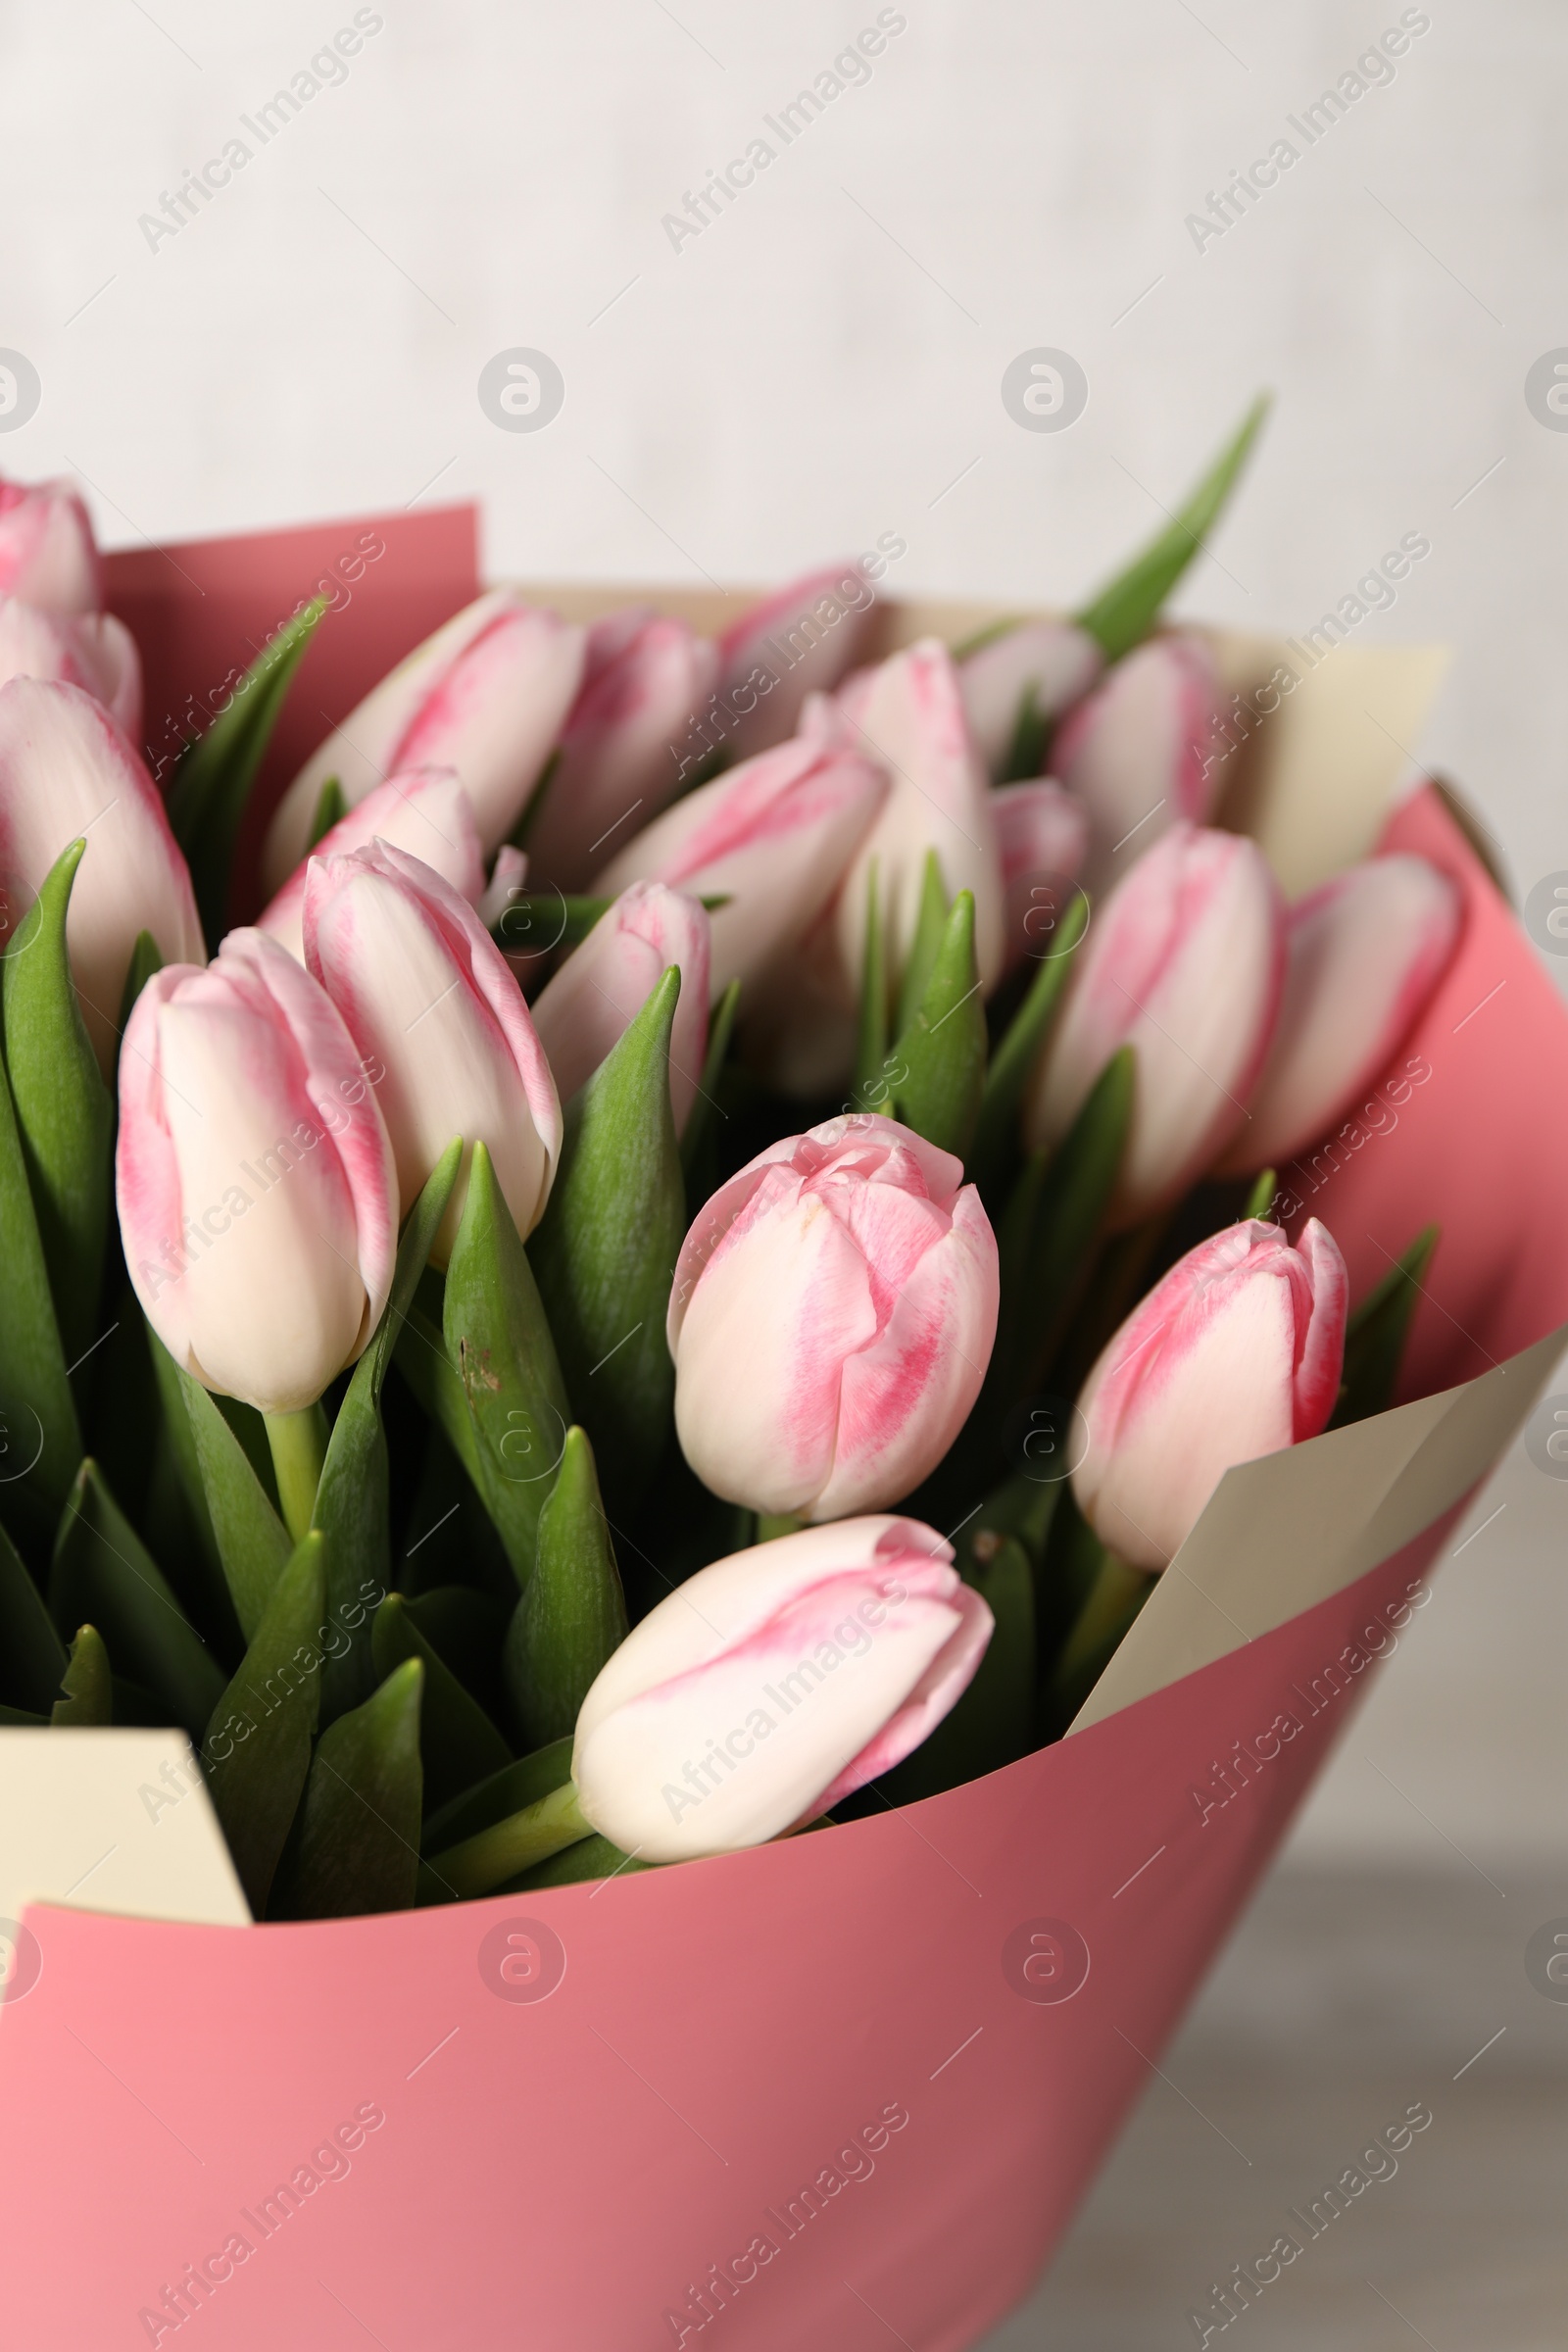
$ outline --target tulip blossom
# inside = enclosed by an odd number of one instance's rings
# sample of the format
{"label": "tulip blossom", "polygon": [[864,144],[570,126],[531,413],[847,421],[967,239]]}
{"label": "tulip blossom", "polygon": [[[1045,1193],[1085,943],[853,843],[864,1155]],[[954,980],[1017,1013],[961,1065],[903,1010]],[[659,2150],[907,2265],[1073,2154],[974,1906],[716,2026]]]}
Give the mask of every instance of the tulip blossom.
{"label": "tulip blossom", "polygon": [[718,649],[681,621],[633,608],[598,622],[589,630],[583,685],[562,735],[559,760],[528,830],[529,858],[539,880],[570,893],[587,889],[594,872],[663,808],[681,782],[691,725],[715,681]]}
{"label": "tulip blossom", "polygon": [[688,1462],[714,1494],[768,1513],[797,1513],[817,1522],[887,1503],[912,1491],[945,1455],[978,1396],[995,1336],[999,1301],[998,1252],[991,1226],[957,1159],[886,1117],[851,1113],[770,1147],[716,1191],[689,1232],[675,1267],[666,1330],[676,1368],[675,1427]]}
{"label": "tulip blossom", "polygon": [[1004,768],[1025,705],[1036,719],[1049,722],[1092,687],[1104,662],[1101,648],[1088,633],[1069,621],[1033,619],[1012,626],[958,662],[958,681],[967,719],[979,756],[993,774]]}
{"label": "tulip blossom", "polygon": [[679,965],[681,981],[670,1045],[669,1079],[672,1113],[677,1134],[683,1131],[696,1097],[706,1050],[709,1001],[710,920],[700,902],[658,884],[634,883],[623,891],[545,987],[532,1007],[532,1019],[563,1102],[569,1100],[612,1050],[669,965]]}
{"label": "tulip blossom", "polygon": [[613,896],[634,880],[658,881],[695,897],[725,896],[731,903],[711,913],[710,984],[715,997],[737,976],[746,986],[797,946],[834,893],[857,844],[869,826],[888,788],[882,772],[858,756],[796,740],[744,762],[680,801],[619,852],[598,880],[599,891]]}
{"label": "tulip blossom", "polygon": [[79,495],[64,480],[25,485],[0,480],[0,594],[18,597],[38,608],[66,615],[94,613],[102,605],[101,566],[89,519]]}
{"label": "tulip blossom", "polygon": [[1390,855],[1358,863],[1293,905],[1287,915],[1287,966],[1279,1016],[1263,1073],[1249,1102],[1250,1117],[1221,1166],[1240,1174],[1283,1164],[1329,1132],[1384,1071],[1445,972],[1457,943],[1462,905],[1455,885],[1433,864],[1414,855]]}
{"label": "tulip blossom", "polygon": [[1277,888],[1261,850],[1243,837],[1180,823],[1127,874],[1099,913],[1080,952],[1066,1004],[1025,1104],[1025,1131],[1032,1149],[1059,1142],[1113,1054],[1126,1045],[1137,1053],[1133,1112],[1111,1217],[1127,1227],[1180,1196],[1230,1142],[1242,1125],[1274,1028],[1284,968],[1284,915]]}
{"label": "tulip blossom", "polygon": [[887,768],[891,789],[876,821],[861,841],[837,898],[835,931],[841,984],[852,1002],[858,987],[867,918],[869,868],[874,863],[890,970],[901,974],[916,933],[926,854],[935,850],[950,902],[963,888],[974,893],[976,959],[982,986],[989,991],[1003,972],[1004,920],[1002,869],[993,796],[965,719],[956,672],[944,645],[928,638],[848,682],[837,701],[856,748]]}
{"label": "tulip blossom", "polygon": [[1065,906],[1065,897],[1079,874],[1088,849],[1089,824],[1083,805],[1053,780],[1009,784],[992,793],[1001,857],[1004,899],[1004,968],[1010,969],[1026,958],[1050,955]]}
{"label": "tulip blossom", "polygon": [[758,1844],[824,1811],[898,1763],[926,1738],[968,1687],[994,1629],[990,1609],[952,1568],[952,1547],[929,1528],[907,1519],[872,1515],[788,1536],[703,1567],[659,1603],[611,1656],[584,1697],[577,1721],[571,1770],[581,1816],[614,1843],[653,1862],[665,1862]]}
{"label": "tulip blossom", "polygon": [[[487,887],[479,838],[467,795],[454,769],[426,767],[388,777],[331,826],[310,854],[316,858],[342,857],[378,839],[409,853],[441,876],[470,905],[479,906]],[[302,916],[309,859],[304,859],[257,919],[257,926],[279,939],[299,960],[304,960]]]}
{"label": "tulip blossom", "polygon": [[719,681],[716,710],[691,737],[696,755],[723,743],[737,759],[748,759],[791,736],[808,694],[832,689],[867,652],[874,614],[875,589],[860,565],[849,563],[807,574],[746,611],[718,640]]}
{"label": "tulip blossom", "polygon": [[7,930],[15,930],[63,850],[82,836],[88,844],[74,882],[67,923],[68,951],[87,1034],[105,1074],[113,1068],[122,1000],[137,935],[147,929],[166,960],[200,961],[206,952],[188,871],[172,836],[162,800],[137,753],[97,701],[75,684],[15,678],[0,688],[0,883]]}
{"label": "tulip blossom", "polygon": [[1213,738],[1221,689],[1213,658],[1203,641],[1192,636],[1173,635],[1151,640],[1115,665],[1096,691],[1063,720],[1052,749],[1052,772],[1088,805],[1092,833],[1086,884],[1097,899],[1179,820],[1202,824],[1213,808],[1218,783]]}
{"label": "tulip blossom", "polygon": [[557,1090],[519,987],[471,907],[431,867],[382,840],[346,855],[310,859],[303,909],[305,963],[338,1008],[360,1054],[378,1068],[377,1097],[391,1141],[401,1211],[406,1214],[453,1137],[465,1139],[465,1163],[431,1253],[444,1266],[458,1231],[473,1144],[484,1142],[517,1230],[525,1238],[544,1212],[564,1134]]}
{"label": "tulip blossom", "polygon": [[1228,1468],[1311,1438],[1326,1426],[1339,1393],[1347,1317],[1348,1280],[1342,1254],[1326,1227],[1309,1219],[1294,1249],[1278,1227],[1255,1219],[1229,1226],[1190,1250],[1142,1300],[1102,1351],[1078,1401],[1090,1438],[1072,1481],[1076,1501],[1104,1545],[1135,1567],[1161,1570],[1178,1550]]}
{"label": "tulip blossom", "polygon": [[175,1362],[205,1385],[278,1416],[302,1411],[364,1349],[387,1302],[396,1250],[397,1199],[390,1144],[375,1102],[375,1078],[323,991],[275,940],[252,929],[231,931],[211,966],[169,965],[146,982],[131,1014],[121,1058],[117,1192],[127,1269],[147,1317]]}
{"label": "tulip blossom", "polygon": [[322,786],[335,775],[351,808],[383,780],[415,767],[443,766],[456,770],[467,794],[483,847],[493,851],[508,835],[537,783],[577,692],[584,660],[584,632],[551,612],[531,608],[500,588],[480,598],[449,621],[386,677],[318,749],[290,786],[271,821],[264,857],[264,880],[270,891],[278,889],[305,856]]}
{"label": "tulip blossom", "polygon": [[140,738],[142,719],[142,679],[139,654],[130,633],[119,619],[109,613],[61,614],[27,603],[16,596],[0,596],[0,685],[18,676],[71,684],[83,689],[104,706],[133,744]]}

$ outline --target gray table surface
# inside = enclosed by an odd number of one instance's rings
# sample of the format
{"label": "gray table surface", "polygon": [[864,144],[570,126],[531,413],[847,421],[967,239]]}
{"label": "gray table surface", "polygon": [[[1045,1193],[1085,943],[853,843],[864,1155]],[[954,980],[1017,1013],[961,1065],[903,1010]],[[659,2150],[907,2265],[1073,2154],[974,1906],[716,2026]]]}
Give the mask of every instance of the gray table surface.
{"label": "gray table surface", "polygon": [[1499,1865],[1436,1873],[1283,1867],[1265,1886],[1167,2055],[1076,2222],[1033,2298],[988,2338],[982,2352],[1174,2352],[1200,2342],[1190,2313],[1209,2311],[1212,2284],[1264,2253],[1289,2221],[1414,2101],[1434,2117],[1387,2180],[1370,2183],[1208,2347],[1265,2352],[1563,2352],[1568,2345],[1568,2004],[1538,1992],[1525,1974],[1525,1944],[1544,1922],[1568,1915],[1568,1841],[1557,1878]]}

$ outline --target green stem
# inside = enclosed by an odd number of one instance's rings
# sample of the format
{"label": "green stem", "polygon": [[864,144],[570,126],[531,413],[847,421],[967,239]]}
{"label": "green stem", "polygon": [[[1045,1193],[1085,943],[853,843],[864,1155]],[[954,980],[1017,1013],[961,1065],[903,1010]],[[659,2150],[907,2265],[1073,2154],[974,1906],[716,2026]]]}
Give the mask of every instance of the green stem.
{"label": "green stem", "polygon": [[545,1797],[440,1853],[421,1865],[418,1899],[424,1903],[482,1895],[594,1832],[579,1809],[574,1786],[569,1781]]}
{"label": "green stem", "polygon": [[330,1430],[319,1401],[313,1406],[289,1413],[265,1415],[276,1482],[281,1515],[291,1542],[297,1544],[310,1530]]}
{"label": "green stem", "polygon": [[1152,1588],[1154,1578],[1105,1549],[1092,1585],[1055,1664],[1052,1680],[1053,1692],[1061,1700],[1080,1704],[1132,1623]]}
{"label": "green stem", "polygon": [[756,1543],[760,1544],[793,1535],[804,1530],[808,1523],[803,1515],[795,1513],[770,1514],[758,1513]]}

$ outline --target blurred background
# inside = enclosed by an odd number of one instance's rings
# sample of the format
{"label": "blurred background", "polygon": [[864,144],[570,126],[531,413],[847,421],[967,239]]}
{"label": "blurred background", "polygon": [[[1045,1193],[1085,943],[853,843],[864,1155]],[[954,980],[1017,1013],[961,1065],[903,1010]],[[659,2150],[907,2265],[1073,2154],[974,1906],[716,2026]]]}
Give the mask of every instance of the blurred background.
{"label": "blurred background", "polygon": [[[1061,0],[800,0],[787,12],[732,0],[350,6],[350,0],[11,1],[0,28],[8,94],[0,353],[23,388],[0,421],[0,471],[76,474],[110,546],[477,498],[493,575],[720,583],[764,581],[893,533],[907,544],[886,588],[1048,604],[1076,601],[1158,523],[1260,386],[1277,404],[1241,497],[1179,598],[1188,613],[1296,633],[1335,609],[1404,534],[1431,542],[1390,605],[1352,622],[1354,641],[1446,641],[1455,659],[1418,758],[1460,783],[1519,899],[1568,863],[1562,754],[1568,588],[1568,309],[1562,270],[1568,20],[1550,1],[1127,0],[1090,11]],[[1436,1592],[1380,1681],[1036,2303],[995,2338],[996,2352],[1196,2341],[1190,2311],[1409,2100],[1431,2104],[1436,2127],[1242,2323],[1253,2346],[1561,2345],[1568,2009],[1526,1977],[1528,1938],[1568,1905],[1563,1654],[1568,1487],[1517,1448],[1458,1533]],[[1037,352],[1067,356],[1061,408],[1030,423],[1006,370]],[[533,411],[501,400],[519,353],[543,389]]]}

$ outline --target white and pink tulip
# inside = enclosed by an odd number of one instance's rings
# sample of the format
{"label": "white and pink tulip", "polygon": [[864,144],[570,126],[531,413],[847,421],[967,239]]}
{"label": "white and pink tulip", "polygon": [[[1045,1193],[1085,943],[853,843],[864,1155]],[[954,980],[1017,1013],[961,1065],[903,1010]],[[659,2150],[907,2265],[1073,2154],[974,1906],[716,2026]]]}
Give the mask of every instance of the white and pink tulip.
{"label": "white and pink tulip", "polygon": [[105,1074],[113,1068],[122,1000],[136,939],[146,929],[166,961],[198,962],[206,952],[188,869],[172,832],[162,799],[132,744],[97,700],[78,685],[16,677],[0,687],[0,882],[6,930],[15,930],[61,853],[79,836],[88,844],[74,882],[67,923],[68,952],[87,1035]]}
{"label": "white and pink tulip", "polygon": [[1011,784],[995,790],[992,796],[1002,865],[1004,911],[1004,971],[1014,968],[1024,959],[1049,954],[1065,908],[1065,898],[1081,872],[1088,850],[1089,822],[1083,804],[1053,779]]}
{"label": "white and pink tulip", "polygon": [[1213,656],[1200,637],[1176,634],[1152,639],[1123,659],[1062,722],[1051,751],[1052,772],[1087,805],[1092,830],[1086,883],[1097,899],[1115,884],[1176,822],[1204,823],[1216,803],[1218,776],[1213,733],[1221,693]]}
{"label": "white and pink tulip", "polygon": [[273,1415],[303,1410],[363,1351],[386,1304],[396,1255],[397,1191],[390,1144],[376,1104],[374,1078],[323,990],[275,940],[253,929],[231,932],[211,966],[170,965],[148,980],[132,1011],[120,1063],[117,1196],[127,1269],[147,1318],[177,1364],[207,1386]]}
{"label": "white and pink tulip", "polygon": [[1432,863],[1414,855],[1390,855],[1365,861],[1335,877],[1291,906],[1287,918],[1287,966],[1278,1022],[1261,1077],[1249,1102],[1249,1118],[1222,1163],[1222,1171],[1244,1173],[1284,1164],[1329,1132],[1385,1070],[1447,968],[1458,939],[1463,907],[1457,887]]}
{"label": "white and pink tulip", "polygon": [[715,738],[743,760],[785,741],[794,731],[808,694],[832,690],[866,654],[873,620],[876,590],[858,564],[845,563],[806,574],[746,611],[718,640],[720,725],[724,731]]}
{"label": "white and pink tulip", "polygon": [[[488,893],[482,850],[467,794],[454,769],[424,767],[387,778],[330,827],[309,855],[320,858],[345,856],[379,839],[416,858],[438,874],[469,904],[478,906]],[[309,858],[305,858],[257,919],[257,926],[278,939],[303,962],[303,909]],[[506,871],[509,886],[518,870],[510,861],[521,855],[511,852]]]}
{"label": "white and pink tulip", "polygon": [[468,796],[483,848],[492,851],[508,836],[537,784],[577,693],[584,662],[585,632],[555,613],[530,607],[507,589],[489,592],[448,621],[374,689],[318,750],[290,786],[272,818],[264,853],[264,885],[277,891],[306,855],[310,832],[324,783],[336,776],[350,809],[383,780],[419,766],[455,769]]}
{"label": "white and pink tulip", "polygon": [[96,612],[103,603],[102,568],[92,529],[82,499],[69,482],[58,480],[29,485],[0,480],[0,594],[18,597],[38,608],[69,616]]}
{"label": "white and pink tulip", "polygon": [[129,631],[113,614],[94,612],[75,614],[55,612],[15,596],[0,596],[0,684],[18,676],[70,684],[84,690],[103,706],[133,744],[140,740],[142,721],[142,677],[139,654]]}
{"label": "white and pink tulip", "polygon": [[1180,1197],[1240,1131],[1273,1033],[1285,968],[1284,914],[1279,893],[1261,850],[1247,838],[1180,823],[1134,866],[1098,914],[1080,951],[1067,1000],[1025,1104],[1025,1131],[1032,1149],[1058,1143],[1115,1052],[1130,1045],[1136,1054],[1135,1105],[1111,1217],[1118,1227],[1128,1227]]}
{"label": "white and pink tulip", "polygon": [[820,1813],[890,1769],[923,1740],[963,1694],[994,1630],[991,1611],[952,1567],[952,1546],[918,1521],[872,1515],[788,1536],[707,1565],[666,1596],[634,1628],[590,1687],[578,1715],[571,1771],[582,1817],[623,1849],[659,1863],[757,1845]]}
{"label": "white and pink tulip", "polygon": [[676,1369],[675,1426],[687,1461],[714,1494],[768,1513],[796,1513],[818,1522],[886,1504],[911,1492],[944,1456],[978,1396],[994,1341],[999,1305],[998,1252],[993,1231],[959,1161],[890,1119],[853,1113],[773,1145],[715,1192],[687,1236],[674,1274],[666,1331]]}
{"label": "white and pink tulip", "polygon": [[710,992],[710,919],[700,901],[658,884],[632,883],[620,894],[545,987],[530,1010],[563,1102],[568,1102],[610,1054],[668,967],[679,966],[681,981],[670,1045],[669,1081],[672,1113],[677,1134],[683,1132],[697,1094],[707,1044]]}
{"label": "white and pink tulip", "polygon": [[1145,1298],[1109,1342],[1090,1375],[1078,1404],[1088,1428],[1088,1448],[1072,1479],[1075,1499],[1104,1545],[1132,1565],[1157,1572],[1176,1554],[1228,1468],[1314,1437],[1327,1425],[1340,1389],[1348,1301],[1347,1271],[1334,1238],[1317,1220],[1308,1220],[1295,1248],[1277,1226],[1252,1219],[1223,1229],[1185,1255]]}
{"label": "white and pink tulip", "polygon": [[377,1069],[376,1092],[393,1150],[401,1212],[405,1215],[454,1136],[466,1142],[463,1167],[431,1253],[436,1265],[446,1264],[461,1219],[473,1145],[483,1142],[518,1231],[525,1239],[544,1212],[561,1149],[563,1129],[558,1091],[517,982],[470,906],[431,868],[383,841],[342,856],[310,859],[302,912],[305,961],[342,1017],[361,1056]]}
{"label": "white and pink tulip", "polygon": [[1061,620],[1029,620],[1014,625],[958,662],[958,676],[966,716],[979,755],[993,775],[1003,768],[1012,744],[1025,699],[1035,716],[1050,723],[1092,688],[1104,663],[1099,643],[1074,623]]}

